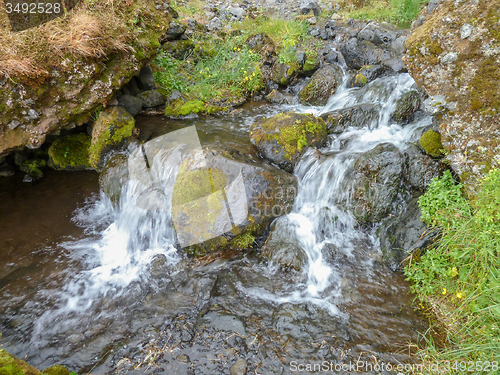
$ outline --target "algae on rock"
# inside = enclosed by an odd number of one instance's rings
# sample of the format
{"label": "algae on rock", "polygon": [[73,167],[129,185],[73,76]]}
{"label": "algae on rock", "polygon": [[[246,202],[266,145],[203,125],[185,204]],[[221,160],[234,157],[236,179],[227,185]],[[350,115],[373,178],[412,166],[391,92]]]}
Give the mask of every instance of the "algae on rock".
{"label": "algae on rock", "polygon": [[48,166],[57,170],[88,170],[92,169],[89,160],[89,150],[91,143],[91,137],[84,133],[75,134],[66,136],[57,139],[48,149],[49,159]]}

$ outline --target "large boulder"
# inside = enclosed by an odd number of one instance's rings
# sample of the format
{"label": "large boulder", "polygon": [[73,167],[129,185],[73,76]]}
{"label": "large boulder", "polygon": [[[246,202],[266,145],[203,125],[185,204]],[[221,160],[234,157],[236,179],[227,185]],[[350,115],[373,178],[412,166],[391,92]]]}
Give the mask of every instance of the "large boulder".
{"label": "large boulder", "polygon": [[399,189],[400,181],[404,166],[404,158],[398,148],[392,144],[388,143],[382,143],[371,150],[362,154],[354,164],[354,175],[352,180],[351,193],[349,204],[349,208],[360,223],[374,223],[378,222],[390,214],[393,208]]}
{"label": "large boulder", "polygon": [[108,151],[121,145],[123,141],[132,136],[133,131],[135,127],[135,119],[128,113],[124,107],[117,106],[107,108],[101,111],[93,126],[92,134],[92,138],[89,150],[89,160],[90,164],[94,169],[98,170],[102,169],[105,157]]}
{"label": "large boulder", "polygon": [[320,106],[325,105],[330,97],[334,94],[342,81],[342,69],[336,65],[326,64],[314,73],[308,83],[302,89],[299,93],[299,99],[302,104],[307,104]]}
{"label": "large boulder", "polygon": [[[127,160],[117,156],[110,159],[100,176],[100,183],[103,190],[116,205],[120,199],[129,199],[131,193],[135,197],[134,202],[143,209],[152,210],[163,210],[168,208],[180,247],[190,254],[201,255],[228,248],[243,249],[250,247],[256,238],[261,236],[273,219],[290,212],[296,195],[297,183],[295,176],[260,161],[252,160],[245,155],[237,153],[232,154],[213,148],[205,152],[199,147],[191,147],[189,142],[183,143],[181,160],[175,158],[180,149],[178,141],[171,141],[175,135],[169,134],[153,139],[131,153]],[[168,182],[164,173],[177,165],[178,169],[174,182]],[[189,134],[190,128],[183,128],[188,137],[196,137],[196,132]],[[164,206],[167,201],[171,202],[171,206]]]}
{"label": "large boulder", "polygon": [[413,121],[415,112],[419,110],[422,103],[420,95],[417,90],[413,90],[405,93],[397,100],[395,111],[392,115],[395,121],[400,124],[406,124]]}
{"label": "large boulder", "polygon": [[419,147],[412,143],[408,143],[404,151],[406,158],[406,170],[404,174],[404,179],[411,187],[420,191],[425,191],[433,178],[440,176],[448,169],[448,166],[440,160],[434,159],[422,152]]}
{"label": "large boulder", "polygon": [[292,112],[282,113],[270,118],[264,118],[256,122],[251,126],[250,137],[251,141],[257,148],[261,156],[289,172],[292,172],[294,168],[308,147],[320,147],[324,145],[327,139],[326,127],[324,121],[309,114],[299,114]]}
{"label": "large boulder", "polygon": [[443,146],[447,151],[447,158],[464,183],[467,190],[474,195],[474,183],[491,168],[500,166],[500,92],[499,88],[500,76],[500,63],[498,57],[500,42],[498,35],[498,15],[496,11],[500,6],[500,0],[487,0],[479,2],[474,0],[464,0],[459,3],[452,0],[443,0],[439,6],[429,4],[429,13],[425,8],[421,16],[424,22],[416,22],[406,42],[406,52],[404,58],[409,72],[416,81],[431,97],[442,96],[444,100],[440,100],[439,105],[446,109],[439,118]]}

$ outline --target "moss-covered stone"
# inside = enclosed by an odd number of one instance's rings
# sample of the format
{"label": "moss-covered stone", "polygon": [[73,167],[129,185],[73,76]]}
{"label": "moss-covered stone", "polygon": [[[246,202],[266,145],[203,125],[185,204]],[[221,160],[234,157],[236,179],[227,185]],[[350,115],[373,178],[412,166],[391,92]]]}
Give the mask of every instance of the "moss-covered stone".
{"label": "moss-covered stone", "polygon": [[431,129],[425,132],[424,132],[419,141],[419,145],[423,150],[427,154],[433,157],[440,157],[444,155],[444,149],[441,140],[441,135],[437,132],[436,132]]}
{"label": "moss-covered stone", "polygon": [[57,170],[88,170],[92,169],[89,160],[89,150],[91,143],[91,138],[85,133],[77,133],[79,134],[70,135],[59,138],[48,149],[49,159],[48,166]]}
{"label": "moss-covered stone", "polygon": [[42,159],[29,159],[25,161],[19,166],[20,170],[28,174],[35,179],[43,178],[43,174],[42,169],[46,167],[46,161]]}
{"label": "moss-covered stone", "polygon": [[265,118],[258,121],[252,125],[250,135],[251,141],[257,148],[263,157],[278,165],[283,169],[287,171],[292,171],[297,162],[306,150],[307,146],[319,147],[325,143],[327,135],[325,122],[320,118],[317,118],[312,115],[300,114],[292,112],[279,114],[270,118]]}
{"label": "moss-covered stone", "polygon": [[54,365],[42,371],[42,375],[70,375],[71,373],[67,368],[61,365]]}
{"label": "moss-covered stone", "polygon": [[111,107],[101,111],[93,127],[91,144],[89,150],[89,160],[90,164],[94,169],[98,170],[102,169],[105,155],[111,148],[120,144],[126,139],[132,136],[132,133],[135,127],[135,119],[122,107]]}
{"label": "moss-covered stone", "polygon": [[323,67],[315,72],[308,83],[299,93],[299,99],[302,104],[319,105],[325,105],[330,97],[334,94],[341,81],[342,75],[342,71],[338,66],[334,66],[326,63]]}
{"label": "moss-covered stone", "polygon": [[184,59],[189,55],[190,55],[195,48],[195,44],[190,40],[177,40],[173,41],[167,42],[163,45],[162,49],[176,59],[180,60]]}
{"label": "moss-covered stone", "polygon": [[231,247],[238,250],[243,250],[249,248],[255,242],[255,238],[252,234],[248,233],[244,233],[234,238],[232,242],[231,243]]}
{"label": "moss-covered stone", "polygon": [[0,348],[0,375],[40,375],[41,373],[35,367],[31,366],[17,357],[13,356],[4,350]]}
{"label": "moss-covered stone", "polygon": [[[182,98],[178,98],[167,104],[165,111],[165,116],[172,117],[179,117],[186,116],[190,114],[197,114],[202,113],[207,109],[203,101],[197,99],[185,100]],[[212,112],[215,112],[215,109],[212,109]]]}

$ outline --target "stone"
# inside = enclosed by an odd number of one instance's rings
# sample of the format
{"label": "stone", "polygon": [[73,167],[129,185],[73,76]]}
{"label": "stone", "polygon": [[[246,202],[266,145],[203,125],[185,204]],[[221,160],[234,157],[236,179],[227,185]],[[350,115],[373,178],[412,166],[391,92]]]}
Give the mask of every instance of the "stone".
{"label": "stone", "polygon": [[383,76],[387,75],[390,71],[388,68],[382,65],[372,65],[370,66],[363,66],[351,79],[348,84],[349,87],[362,87],[366,85],[376,79]]}
{"label": "stone", "polygon": [[261,254],[262,256],[286,269],[293,269],[297,271],[301,271],[302,267],[306,265],[308,260],[307,255],[301,245],[299,240],[296,236],[296,225],[285,217],[280,217],[273,224],[269,235],[263,244],[261,250]]}
{"label": "stone", "polygon": [[135,117],[137,115],[141,112],[143,104],[143,102],[140,98],[130,95],[123,95],[117,98],[118,102],[118,103],[124,107],[131,115]]}
{"label": "stone", "polygon": [[397,31],[392,29],[390,26],[384,26],[375,22],[371,22],[362,29],[357,35],[357,39],[361,41],[366,40],[372,43],[377,46],[384,45],[388,46],[392,44],[396,39],[398,35]]}
{"label": "stone", "polygon": [[378,222],[388,216],[394,208],[394,204],[397,197],[404,165],[404,158],[400,151],[393,145],[389,143],[381,143],[373,149],[360,155],[354,166],[354,174],[351,184],[351,195],[348,206],[355,217],[361,224]]}
{"label": "stone", "polygon": [[293,96],[289,94],[284,94],[274,89],[266,96],[266,100],[271,103],[278,104],[293,104],[294,100]]}
{"label": "stone", "polygon": [[106,163],[103,169],[99,175],[99,184],[102,190],[115,206],[117,205],[123,188],[126,184],[129,178],[127,159],[126,155],[122,154],[115,154]]}
{"label": "stone", "polygon": [[431,14],[436,8],[443,0],[430,0],[427,7],[428,14]]}
{"label": "stone", "polygon": [[186,30],[186,26],[179,21],[175,19],[170,22],[169,27],[167,30],[166,34],[163,36],[162,41],[169,41],[178,39],[183,35]]}
{"label": "stone", "polygon": [[140,86],[142,90],[153,90],[155,87],[155,82],[152,69],[151,66],[147,65],[140,70],[138,77],[137,75],[137,81]]}
{"label": "stone", "polygon": [[460,34],[461,39],[465,39],[469,37],[471,35],[474,28],[473,26],[469,24],[466,24],[461,27]]}
{"label": "stone", "polygon": [[239,7],[234,7],[234,6],[229,8],[229,13],[236,17],[240,19],[245,17],[246,16],[246,12],[243,8]]}
{"label": "stone", "polygon": [[288,172],[292,172],[295,166],[306,151],[308,147],[320,147],[324,145],[327,139],[327,135],[325,123],[321,118],[317,118],[312,115],[302,114],[291,112],[279,114],[270,118],[264,118],[252,124],[250,131],[250,140],[256,147],[262,157],[267,160],[277,165]]}
{"label": "stone", "polygon": [[414,189],[424,192],[427,188],[433,178],[441,176],[449,167],[444,164],[441,160],[432,159],[429,155],[424,154],[418,146],[412,143],[408,143],[404,151],[404,154],[406,158],[406,171],[403,176],[403,179]]}
{"label": "stone", "polygon": [[340,134],[349,128],[353,128],[358,129],[366,127],[370,129],[374,129],[378,126],[379,113],[379,109],[377,106],[370,104],[363,104],[324,113],[320,116],[324,119],[326,125],[328,134]]}
{"label": "stone", "polygon": [[309,81],[302,89],[299,93],[299,101],[303,104],[317,105],[318,106],[325,105],[330,97],[334,94],[341,83],[343,73],[341,68],[336,65],[326,64],[314,73]]}
{"label": "stone", "polygon": [[408,70],[401,57],[395,57],[390,59],[382,61],[382,65],[389,69],[390,69],[396,73],[406,73]]}
{"label": "stone", "polygon": [[238,358],[234,364],[230,367],[230,375],[245,375],[247,371],[247,362],[242,358]]}
{"label": "stone", "polygon": [[308,0],[302,0],[299,5],[299,9],[301,14],[306,15],[304,14],[308,14],[312,11],[314,15],[315,16],[319,16],[321,13],[321,9],[318,3],[314,1]]}
{"label": "stone", "polygon": [[137,96],[142,102],[142,107],[145,108],[149,108],[159,106],[165,104],[166,100],[162,94],[159,91],[155,90],[149,90],[141,93]]}
{"label": "stone", "polygon": [[57,170],[91,170],[92,168],[89,161],[89,150],[92,138],[85,133],[79,133],[58,138],[48,149],[48,154],[49,158],[48,162],[48,166]]}
{"label": "stone", "polygon": [[388,51],[380,48],[367,40],[360,41],[356,38],[351,38],[349,41],[341,46],[341,52],[345,59],[346,64],[349,68],[358,70],[365,65],[378,65],[383,61],[395,57]]}
{"label": "stone", "polygon": [[423,133],[418,143],[421,148],[426,154],[436,158],[440,157],[444,155],[444,148],[441,141],[441,134],[431,129],[430,129]]}
{"label": "stone", "polygon": [[102,170],[107,153],[113,149],[117,149],[123,144],[125,140],[132,136],[132,133],[135,127],[135,119],[122,107],[119,106],[107,108],[101,111],[93,126],[92,134],[92,138],[89,150],[89,162],[92,167],[98,171]]}
{"label": "stone", "polygon": [[412,122],[415,116],[415,112],[419,110],[422,103],[420,95],[418,91],[414,90],[403,93],[397,101],[395,110],[392,116],[395,121],[400,124],[406,124]]}
{"label": "stone", "polygon": [[458,54],[455,52],[450,52],[448,53],[442,57],[440,59],[441,64],[446,65],[454,63],[458,58]]}

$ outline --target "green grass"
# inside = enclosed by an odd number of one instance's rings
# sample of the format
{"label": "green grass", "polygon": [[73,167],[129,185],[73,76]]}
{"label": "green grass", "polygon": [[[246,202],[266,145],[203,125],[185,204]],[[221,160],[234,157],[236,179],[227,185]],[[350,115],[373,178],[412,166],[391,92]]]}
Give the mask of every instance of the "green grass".
{"label": "green grass", "polygon": [[[445,347],[439,347],[431,337],[426,347],[422,348],[418,354],[424,362],[444,361],[486,361],[500,363],[500,170],[493,170],[480,182],[478,195],[470,200],[466,200],[462,194],[460,185],[454,183],[451,173],[447,172],[441,179],[434,179],[426,193],[419,200],[423,221],[442,230],[442,236],[435,247],[429,250],[420,258],[413,256],[404,271],[409,281],[413,282],[412,289],[425,306],[430,307],[444,335]],[[449,373],[464,373],[462,368],[458,367]],[[490,368],[491,372],[483,370],[474,373],[499,373]]]}
{"label": "green grass", "polygon": [[367,2],[361,2],[358,7],[348,6],[344,12],[347,17],[358,19],[368,19],[387,22],[398,25],[409,26],[410,23],[416,18],[424,4],[428,3],[428,0],[375,0]]}

